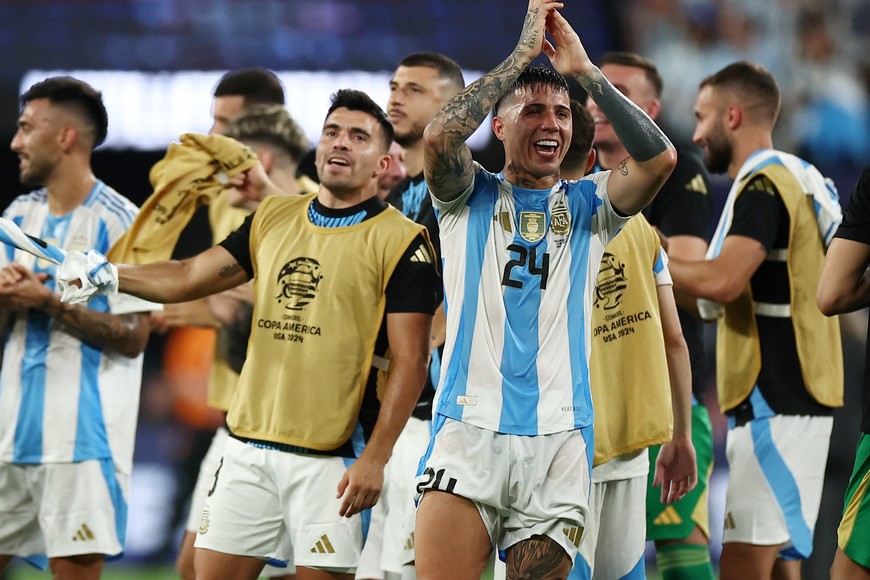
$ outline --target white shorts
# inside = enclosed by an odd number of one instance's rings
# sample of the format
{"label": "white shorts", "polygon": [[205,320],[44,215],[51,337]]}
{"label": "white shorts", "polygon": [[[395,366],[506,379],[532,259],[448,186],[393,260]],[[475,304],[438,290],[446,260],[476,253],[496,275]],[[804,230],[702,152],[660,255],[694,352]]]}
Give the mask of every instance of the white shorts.
{"label": "white shorts", "polygon": [[[225,427],[219,427],[216,431],[209,448],[201,463],[195,486],[190,499],[190,508],[186,528],[187,532],[196,533],[199,529],[202,519],[203,508],[209,493],[214,483],[215,474],[220,465],[226,443],[229,438],[229,433]],[[266,577],[282,576],[295,573],[295,568],[289,549],[286,555],[282,555],[281,562],[286,562],[286,567],[271,566],[267,564],[260,575]]]}
{"label": "white shorts", "polygon": [[754,419],[745,425],[729,429],[726,442],[729,470],[723,543],[737,542],[759,545],[785,545],[779,556],[792,559],[809,557],[813,546],[813,535],[820,504],[833,421],[832,417],[775,415],[771,417]]}
{"label": "white shorts", "polygon": [[201,463],[195,486],[190,499],[190,508],[185,531],[196,533],[199,529],[203,507],[214,481],[214,475],[219,466],[229,434],[226,428],[221,427],[216,430],[209,448]]}
{"label": "white shorts", "polygon": [[129,476],[116,471],[112,460],[89,460],[84,462],[34,465],[0,463],[0,554],[17,555],[41,567],[48,564],[44,557],[52,558],[91,554],[118,555],[124,551],[129,491]]}
{"label": "white shorts", "polygon": [[438,416],[422,472],[418,474],[417,494],[432,490],[449,492],[466,498],[475,503],[494,546],[501,551],[535,535],[546,535],[560,545],[573,560],[580,542],[587,517],[592,449],[587,444],[587,437],[591,440],[592,428],[535,436],[525,436],[502,434]]}
{"label": "white shorts", "polygon": [[356,575],[357,579],[384,579],[384,572],[401,574],[404,566],[414,561],[415,489],[415,477],[421,458],[425,452],[431,435],[431,422],[411,417],[396,442],[390,459],[385,468],[385,484],[378,503],[371,509],[371,522]]}
{"label": "white shorts", "polygon": [[295,565],[338,572],[353,572],[357,565],[363,542],[363,519],[360,514],[347,518],[339,516],[341,501],[336,495],[337,487],[347,468],[354,460],[337,457],[298,454],[259,448],[230,437],[227,441],[221,466],[216,473],[213,489],[205,504],[195,546],[229,554],[260,558],[273,563],[284,563],[291,552]]}
{"label": "white shorts", "polygon": [[[592,469],[593,482],[589,500],[590,512],[574,568],[568,579],[589,578],[618,579],[628,576],[638,568],[644,569],[644,554],[646,543],[646,505],[648,472],[649,466],[648,453],[646,448],[639,453],[618,457]],[[598,471],[607,474],[607,479],[599,482]],[[608,479],[612,477],[618,477],[620,472],[629,475],[624,479]]]}

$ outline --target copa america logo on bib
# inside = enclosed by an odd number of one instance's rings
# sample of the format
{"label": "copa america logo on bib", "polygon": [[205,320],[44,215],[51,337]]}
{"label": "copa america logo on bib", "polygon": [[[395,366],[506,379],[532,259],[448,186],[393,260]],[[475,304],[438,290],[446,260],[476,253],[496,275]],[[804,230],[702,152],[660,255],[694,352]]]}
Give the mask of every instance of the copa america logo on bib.
{"label": "copa america logo on bib", "polygon": [[547,230],[546,219],[546,214],[543,212],[528,212],[524,211],[520,213],[520,219],[519,228],[521,237],[529,242],[535,242],[541,239],[545,234]]}

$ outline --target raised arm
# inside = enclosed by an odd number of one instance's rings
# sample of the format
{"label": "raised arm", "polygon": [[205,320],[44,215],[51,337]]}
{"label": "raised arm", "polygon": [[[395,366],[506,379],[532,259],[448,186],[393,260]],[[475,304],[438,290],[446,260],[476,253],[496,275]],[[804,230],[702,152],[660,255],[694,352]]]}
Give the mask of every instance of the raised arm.
{"label": "raised arm", "polygon": [[486,118],[492,108],[535,57],[539,55],[544,44],[547,15],[556,9],[563,7],[563,3],[546,0],[530,0],[523,28],[518,43],[512,52],[502,63],[452,98],[428,125],[424,132],[424,174],[432,194],[438,199],[445,202],[454,200],[471,185],[473,178],[472,153],[465,142]]}
{"label": "raised arm", "polygon": [[230,253],[221,246],[215,246],[190,259],[179,261],[167,261],[135,266],[125,265],[118,265],[118,290],[153,302],[170,303],[189,301],[227,290],[250,280],[248,274]]}
{"label": "raised arm", "polygon": [[583,87],[607,117],[630,156],[617,165],[612,172],[608,184],[608,194],[613,207],[626,214],[634,214],[643,209],[653,198],[672,171],[676,164],[676,150],[665,135],[647,115],[610,83],[590,60],[578,36],[564,17],[557,11],[553,9],[547,22],[547,28],[553,39],[553,44],[545,43],[543,48],[557,72],[565,76],[571,76]]}
{"label": "raised arm", "polygon": [[854,311],[870,305],[870,276],[867,269],[870,264],[870,245],[843,238],[835,238],[828,249],[819,282],[816,299],[821,312],[827,316]]}

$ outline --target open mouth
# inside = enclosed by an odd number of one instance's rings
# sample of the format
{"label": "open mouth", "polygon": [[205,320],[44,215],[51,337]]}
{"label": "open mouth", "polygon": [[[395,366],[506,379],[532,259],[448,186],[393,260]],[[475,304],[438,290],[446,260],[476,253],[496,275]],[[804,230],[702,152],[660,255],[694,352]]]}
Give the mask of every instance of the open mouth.
{"label": "open mouth", "polygon": [[540,155],[544,157],[555,157],[557,152],[558,146],[558,142],[551,140],[542,140],[535,142],[534,147],[536,152]]}
{"label": "open mouth", "polygon": [[327,160],[327,165],[335,165],[345,167],[349,167],[350,163],[347,159],[340,157],[332,157]]}

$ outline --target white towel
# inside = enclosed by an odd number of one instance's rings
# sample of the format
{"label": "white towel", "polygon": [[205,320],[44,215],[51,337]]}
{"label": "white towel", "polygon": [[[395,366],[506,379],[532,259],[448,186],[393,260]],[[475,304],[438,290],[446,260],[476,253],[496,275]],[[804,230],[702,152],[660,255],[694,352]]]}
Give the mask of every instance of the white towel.
{"label": "white towel", "polygon": [[[779,164],[785,166],[796,178],[806,195],[812,196],[821,238],[826,249],[830,243],[842,219],[842,210],[840,205],[838,192],[832,180],[823,176],[815,166],[791,154],[771,149],[762,149],[750,155],[739,170],[726,199],[725,204],[712,240],[705,257],[708,261],[715,259],[719,254],[732,222],[734,205],[737,194],[745,184],[746,179],[754,174],[763,167],[770,164]],[[697,302],[699,313],[704,320],[714,320],[722,315],[723,305],[700,297]]]}
{"label": "white towel", "polygon": [[62,292],[61,301],[67,303],[75,304],[85,302],[98,294],[110,296],[116,295],[118,291],[118,275],[117,267],[111,263],[99,252],[94,249],[84,253],[77,251],[69,251],[56,273],[58,285]]}

